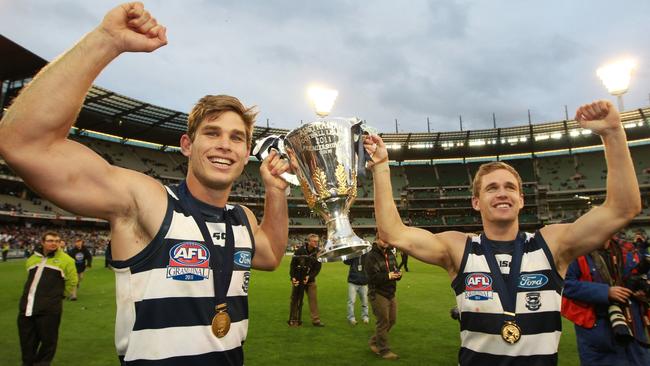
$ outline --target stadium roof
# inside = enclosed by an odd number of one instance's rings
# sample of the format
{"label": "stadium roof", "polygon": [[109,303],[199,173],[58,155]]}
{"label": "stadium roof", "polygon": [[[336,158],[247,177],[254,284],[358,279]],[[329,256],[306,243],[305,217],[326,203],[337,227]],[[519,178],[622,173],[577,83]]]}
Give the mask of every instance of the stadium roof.
{"label": "stadium roof", "polygon": [[[544,151],[600,145],[600,138],[586,130],[582,130],[574,119],[554,122],[493,129],[461,131],[421,133],[380,133],[391,151],[391,158],[397,161],[476,157],[481,156],[498,156],[508,154],[528,154]],[[86,97],[83,108],[75,126],[81,130],[89,130],[118,136],[126,140],[138,140],[156,143],[165,146],[178,146],[179,140],[186,128],[187,114],[127,97],[97,86],[92,86]],[[0,80],[20,80],[30,78],[45,65],[46,61],[8,39],[0,35],[0,53],[7,56],[0,58]],[[650,140],[650,107],[622,113],[622,119],[627,131],[629,140]],[[286,134],[289,130],[256,126],[252,139],[256,139],[271,134]],[[8,93],[16,95],[17,89]],[[22,87],[22,81],[16,87]]]}

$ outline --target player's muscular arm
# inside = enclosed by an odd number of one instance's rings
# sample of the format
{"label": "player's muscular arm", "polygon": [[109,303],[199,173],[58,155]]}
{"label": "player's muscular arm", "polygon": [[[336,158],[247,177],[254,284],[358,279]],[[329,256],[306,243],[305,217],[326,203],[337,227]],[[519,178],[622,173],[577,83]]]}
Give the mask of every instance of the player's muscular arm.
{"label": "player's muscular arm", "polygon": [[439,266],[447,270],[451,278],[455,277],[461,262],[464,249],[464,245],[467,238],[467,234],[461,232],[449,231],[436,234],[430,233],[429,231],[417,228],[406,227],[401,239],[395,237],[394,246],[406,252],[410,255],[424,262]]}
{"label": "player's muscular arm", "polygon": [[609,101],[599,101],[581,106],[576,113],[576,119],[583,128],[588,128],[601,137],[605,150],[605,155],[607,166],[607,195],[603,205],[594,208],[571,224],[560,224],[548,226],[542,229],[542,233],[554,255],[556,263],[561,274],[565,272],[569,263],[579,256],[590,252],[602,246],[614,233],[627,225],[641,211],[641,201],[638,183],[633,164],[627,144],[625,132],[621,123],[619,114],[615,107]]}
{"label": "player's muscular arm", "polygon": [[134,176],[123,169],[111,166],[90,149],[66,138],[69,130],[75,121],[88,89],[101,70],[123,51],[152,51],[166,43],[165,31],[143,8],[141,3],[129,3],[115,8],[108,13],[100,26],[89,33],[67,52],[45,67],[19,95],[0,122],[0,154],[11,167],[33,189],[47,199],[65,209],[82,215],[103,218],[108,220],[138,207],[137,198],[129,184],[137,184],[149,189],[156,183],[144,175]]}

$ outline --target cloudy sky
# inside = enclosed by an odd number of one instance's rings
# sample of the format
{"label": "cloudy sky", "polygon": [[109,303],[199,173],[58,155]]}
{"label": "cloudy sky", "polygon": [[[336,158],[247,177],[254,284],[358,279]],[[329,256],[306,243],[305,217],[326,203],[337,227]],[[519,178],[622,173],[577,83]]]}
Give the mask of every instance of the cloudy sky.
{"label": "cloudy sky", "polygon": [[[315,118],[305,93],[309,85],[317,83],[339,89],[339,97],[331,115],[360,117],[383,132],[394,132],[397,118],[399,131],[427,131],[427,117],[433,131],[457,131],[461,114],[465,129],[492,128],[492,113],[496,113],[497,126],[525,125],[529,109],[534,123],[563,120],[566,104],[571,118],[577,106],[597,98],[611,98],[596,75],[598,66],[626,55],[635,58],[638,65],[625,100],[626,109],[650,105],[650,1],[573,0],[409,1],[280,1],[155,0],[144,4],[168,29],[169,45],[151,54],[124,54],[104,71],[95,84],[137,99],[187,113],[198,98],[206,94],[231,94],[260,107],[260,125],[268,120],[272,127],[292,128]],[[100,0],[0,0],[0,33],[49,61],[99,23],[105,12],[120,2]]]}

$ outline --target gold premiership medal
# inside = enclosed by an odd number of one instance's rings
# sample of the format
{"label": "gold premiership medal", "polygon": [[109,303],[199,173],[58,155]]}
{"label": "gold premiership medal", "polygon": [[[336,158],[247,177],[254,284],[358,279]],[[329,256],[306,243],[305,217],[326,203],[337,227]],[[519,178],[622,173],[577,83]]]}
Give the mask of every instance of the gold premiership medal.
{"label": "gold premiership medal", "polygon": [[506,321],[502,327],[501,331],[501,335],[504,341],[510,344],[514,344],[514,343],[518,342],[521,336],[521,328],[513,321]]}
{"label": "gold premiership medal", "polygon": [[229,332],[231,321],[228,313],[227,312],[227,307],[225,303],[221,303],[215,307],[216,313],[212,321],[212,325],[211,326],[212,332],[216,337],[221,338],[225,336]]}

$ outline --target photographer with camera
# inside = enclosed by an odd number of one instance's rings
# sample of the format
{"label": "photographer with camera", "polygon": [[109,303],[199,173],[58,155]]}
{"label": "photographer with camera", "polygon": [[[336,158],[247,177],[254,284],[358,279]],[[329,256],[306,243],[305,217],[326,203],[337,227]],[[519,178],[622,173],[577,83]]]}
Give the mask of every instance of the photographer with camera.
{"label": "photographer with camera", "polygon": [[630,251],[631,243],[623,240],[621,236],[616,236],[606,243],[604,248],[580,257],[570,264],[566,275],[562,306],[562,314],[574,323],[581,365],[650,365],[650,354],[647,348],[646,326],[643,319],[648,310],[648,304],[644,294],[649,293],[646,274],[648,268],[645,253],[636,250]]}
{"label": "photographer with camera", "polygon": [[288,322],[289,326],[294,327],[302,325],[302,308],[305,291],[309,302],[312,325],[316,327],[322,327],[325,325],[321,322],[318,307],[316,277],[321,269],[321,264],[317,259],[317,255],[319,248],[319,236],[313,233],[308,235],[306,243],[295,251],[290,266],[290,274],[292,287],[292,291],[290,307],[290,318]]}

